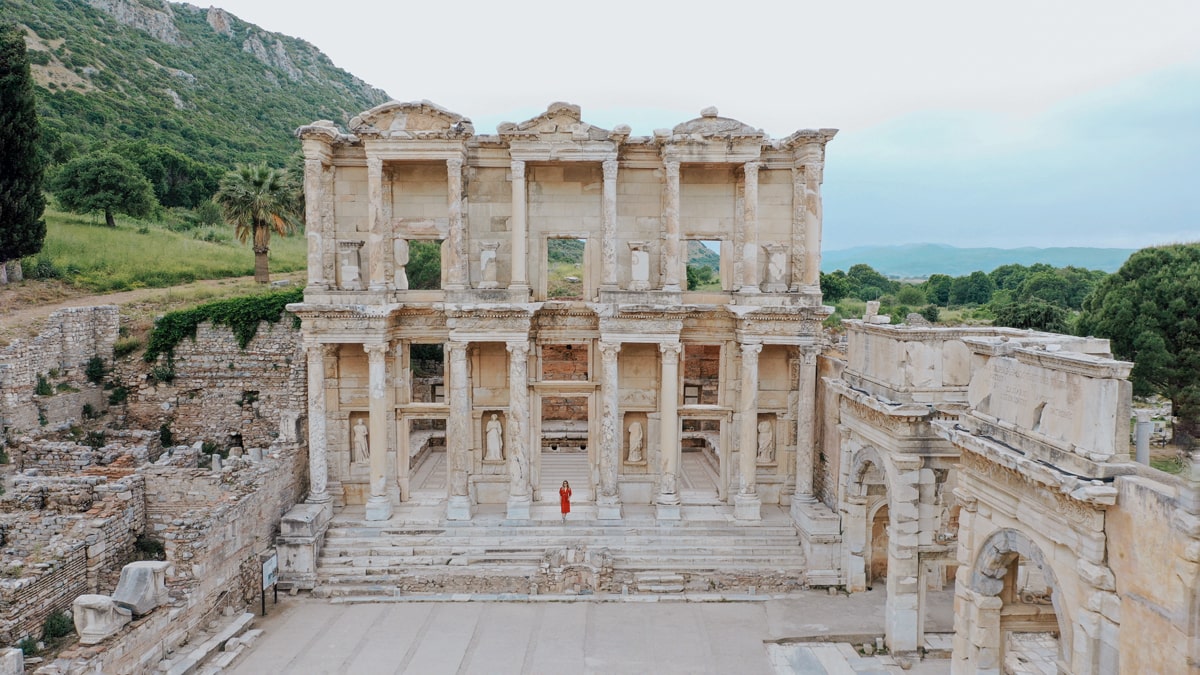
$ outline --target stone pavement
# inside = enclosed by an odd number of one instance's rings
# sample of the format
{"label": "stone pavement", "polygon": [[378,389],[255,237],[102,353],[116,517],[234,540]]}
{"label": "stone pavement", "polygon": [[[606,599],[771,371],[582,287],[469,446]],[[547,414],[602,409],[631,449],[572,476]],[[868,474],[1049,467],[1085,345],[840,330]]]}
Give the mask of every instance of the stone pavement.
{"label": "stone pavement", "polygon": [[[848,596],[815,591],[737,602],[689,602],[681,598],[594,596],[588,599],[540,595],[522,602],[464,601],[462,597],[436,596],[417,601],[338,603],[304,597],[283,597],[256,626],[265,632],[252,649],[227,671],[235,674],[294,673],[313,675],[340,673],[501,674],[512,673],[709,673],[770,674],[792,672],[846,675],[904,672],[887,657],[860,657],[851,649],[826,642],[805,642],[842,636],[859,644],[882,634],[882,590]],[[907,672],[929,675],[949,672],[948,661],[924,661]],[[937,613],[929,618],[930,630],[949,631],[948,618]]]}

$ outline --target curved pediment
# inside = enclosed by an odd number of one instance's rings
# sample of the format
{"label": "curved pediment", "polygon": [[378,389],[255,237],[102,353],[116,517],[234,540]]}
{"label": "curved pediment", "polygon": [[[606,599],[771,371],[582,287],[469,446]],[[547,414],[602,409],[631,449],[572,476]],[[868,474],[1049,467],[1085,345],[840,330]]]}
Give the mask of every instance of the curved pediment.
{"label": "curved pediment", "polygon": [[469,119],[426,100],[410,102],[391,101],[375,107],[357,116],[350,121],[350,131],[361,137],[404,138],[466,138],[474,135],[474,129]]}
{"label": "curved pediment", "polygon": [[750,126],[738,120],[719,116],[716,107],[710,107],[701,111],[701,116],[675,126],[672,131],[673,136],[688,136],[698,138],[720,138],[724,139],[739,138],[765,138],[766,134],[761,130]]}
{"label": "curved pediment", "polygon": [[590,124],[582,120],[580,106],[564,102],[556,102],[549,105],[545,112],[518,124],[504,122],[497,127],[500,137],[509,139],[518,138],[524,139],[535,138],[554,141],[594,141],[617,140],[613,137],[628,137],[629,127],[622,125],[611,131]]}

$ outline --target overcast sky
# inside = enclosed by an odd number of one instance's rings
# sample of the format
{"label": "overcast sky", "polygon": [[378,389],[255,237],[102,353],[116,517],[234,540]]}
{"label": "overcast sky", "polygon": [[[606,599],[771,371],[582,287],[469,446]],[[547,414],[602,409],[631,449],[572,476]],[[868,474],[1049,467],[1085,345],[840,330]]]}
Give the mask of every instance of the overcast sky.
{"label": "overcast sky", "polygon": [[727,3],[608,0],[604,2],[463,0],[341,4],[314,0],[220,0],[220,6],[250,23],[311,41],[342,67],[400,100],[428,99],[473,119],[478,133],[494,133],[497,122],[526,120],[559,99],[582,105],[584,120],[606,128],[625,122],[641,135],[693,118],[707,105],[780,138],[799,128],[835,127],[842,130],[828,147],[825,181],[825,248],[924,242],[972,246],[1141,246],[1200,237],[1200,1],[1016,0],[995,4],[959,0],[861,1],[742,0]]}

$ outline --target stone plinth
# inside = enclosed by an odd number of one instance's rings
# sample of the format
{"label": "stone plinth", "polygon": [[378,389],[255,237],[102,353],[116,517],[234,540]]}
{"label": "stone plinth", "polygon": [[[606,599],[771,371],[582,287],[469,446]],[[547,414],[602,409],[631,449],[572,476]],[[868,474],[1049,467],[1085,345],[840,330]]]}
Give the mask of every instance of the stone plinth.
{"label": "stone plinth", "polygon": [[469,497],[460,495],[450,496],[447,505],[447,520],[462,521],[471,520],[473,513],[473,509]]}
{"label": "stone plinth", "polygon": [[276,545],[279,556],[279,587],[286,589],[312,589],[317,583],[316,565],[332,513],[329,504],[306,504],[297,504],[282,517],[280,525],[280,535],[276,539]]}
{"label": "stone plinth", "polygon": [[165,582],[166,574],[171,565],[167,562],[157,561],[138,561],[125,565],[122,569],[118,585],[112,599],[120,606],[130,610],[135,616],[141,616],[166,603],[169,598]]}
{"label": "stone plinth", "polygon": [[528,497],[524,498],[510,498],[507,503],[506,519],[510,520],[528,520],[532,517],[530,513],[532,501]]}
{"label": "stone plinth", "polygon": [[791,516],[799,533],[807,567],[806,574],[806,583],[810,586],[836,586],[843,583],[840,565],[842,554],[841,520],[830,508],[820,502],[814,501],[808,502],[797,499],[792,502],[790,509]]}
{"label": "stone plinth", "polygon": [[740,521],[761,521],[761,498],[757,495],[740,495],[735,495],[734,514],[735,518]]}
{"label": "stone plinth", "polygon": [[97,644],[116,633],[132,620],[132,614],[129,610],[117,605],[112,597],[101,595],[88,594],[80,596],[74,601],[72,609],[75,628],[80,638],[80,643],[87,645]]}

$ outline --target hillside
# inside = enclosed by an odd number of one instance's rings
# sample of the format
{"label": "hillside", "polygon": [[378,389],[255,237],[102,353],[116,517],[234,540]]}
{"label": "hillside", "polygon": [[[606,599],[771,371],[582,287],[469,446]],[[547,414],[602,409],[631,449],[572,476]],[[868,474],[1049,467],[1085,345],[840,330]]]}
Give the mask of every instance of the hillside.
{"label": "hillside", "polygon": [[349,117],[388,99],[387,95],[337,67],[313,45],[298,39],[266,31],[217,8],[202,9],[193,5],[141,0],[4,0],[0,5],[0,20],[13,20],[27,29],[27,44],[39,96],[39,108],[47,147],[57,161],[96,143],[139,139],[172,147],[200,161],[227,167],[237,162],[266,161],[279,166],[299,148],[292,130],[316,119],[331,119],[343,124]]}
{"label": "hillside", "polygon": [[936,273],[959,277],[977,270],[989,271],[1006,264],[1023,264],[1044,263],[1057,267],[1071,266],[1115,272],[1134,250],[1127,249],[1075,247],[1057,248],[962,248],[938,244],[912,244],[896,246],[866,246],[847,249],[822,251],[822,271],[847,270],[854,264],[865,263],[886,276],[905,278],[922,278]]}

